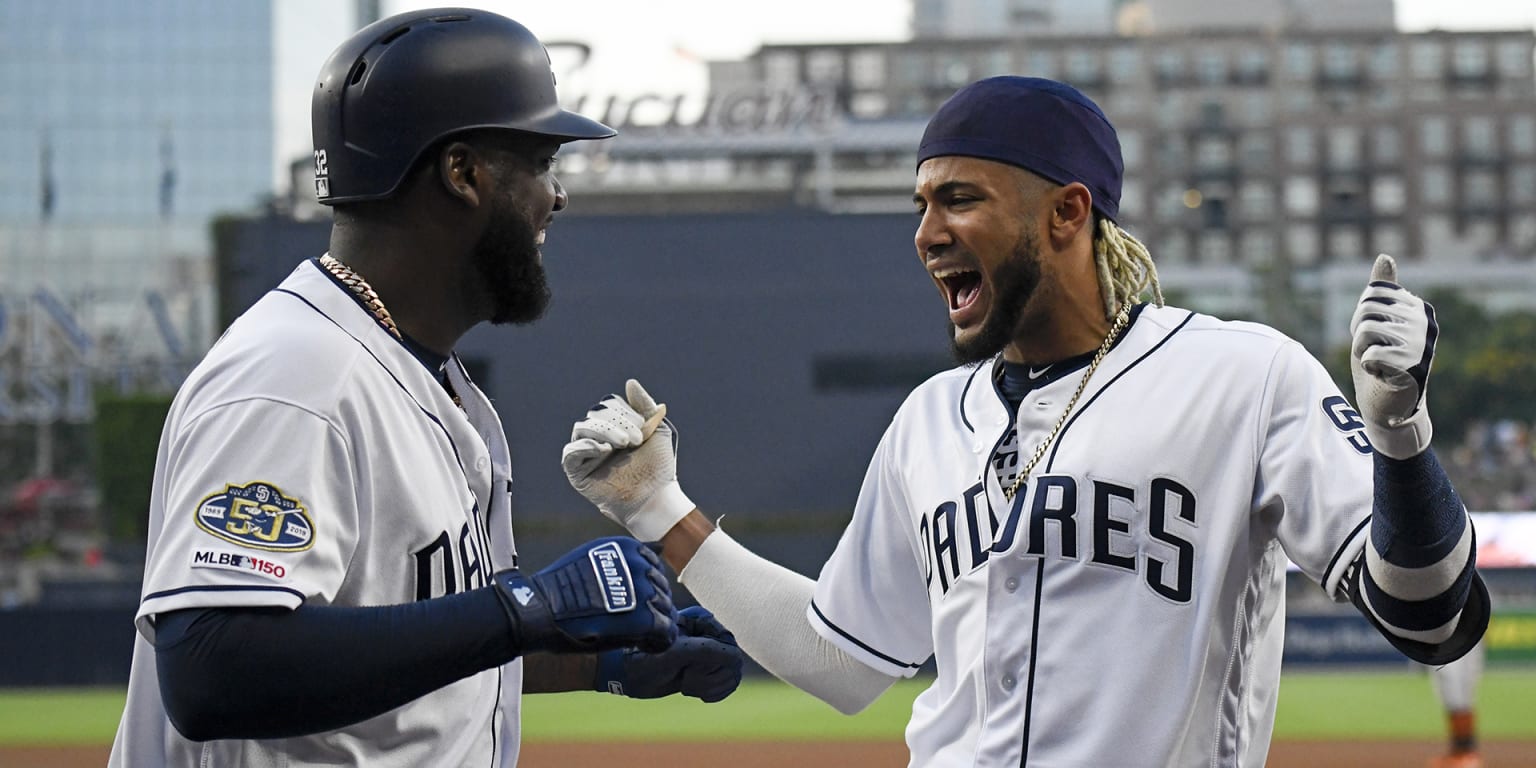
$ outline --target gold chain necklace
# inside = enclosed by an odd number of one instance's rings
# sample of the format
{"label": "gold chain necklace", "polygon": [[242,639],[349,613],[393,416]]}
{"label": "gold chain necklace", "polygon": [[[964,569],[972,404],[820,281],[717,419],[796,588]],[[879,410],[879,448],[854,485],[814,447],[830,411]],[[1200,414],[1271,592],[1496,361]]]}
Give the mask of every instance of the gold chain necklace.
{"label": "gold chain necklace", "polygon": [[[1011,502],[1018,490],[1063,427],[1091,377],[1129,320],[1130,306],[1127,302],[1122,304],[1113,324],[1088,366],[1074,393],[1046,439],[1038,445],[1028,462],[1020,471],[1012,485],[1004,491],[1005,498]],[[1016,423],[1012,428],[1017,429]]]}
{"label": "gold chain necklace", "polygon": [[349,267],[327,253],[320,258],[320,264],[353,292],[376,321],[397,340],[404,340],[391,315],[374,289],[360,276]]}
{"label": "gold chain necklace", "polygon": [[[354,292],[365,308],[383,328],[399,341],[404,340],[391,315],[374,289],[359,275],[349,267],[327,253],[320,258],[319,262],[324,268]],[[463,408],[461,398],[453,388],[444,370],[442,383],[456,406]]]}

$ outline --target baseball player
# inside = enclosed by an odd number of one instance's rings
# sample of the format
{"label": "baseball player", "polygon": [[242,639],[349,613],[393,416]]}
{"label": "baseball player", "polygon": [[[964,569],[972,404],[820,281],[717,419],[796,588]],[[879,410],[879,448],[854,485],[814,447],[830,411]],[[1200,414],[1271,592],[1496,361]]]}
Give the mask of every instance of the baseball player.
{"label": "baseball player", "polygon": [[1486,642],[1480,642],[1466,655],[1445,665],[1429,668],[1428,673],[1437,699],[1446,715],[1448,751],[1430,762],[1430,768],[1482,768],[1483,764],[1477,743],[1476,712],[1476,691],[1484,671],[1486,659]]}
{"label": "baseball player", "polygon": [[750,553],[705,518],[678,485],[671,425],[647,441],[638,426],[660,408],[637,382],[577,423],[562,460],[573,486],[641,540],[660,539],[683,584],[737,633],[744,649],[772,673],[849,713],[933,659],[937,678],[915,703],[906,736],[912,766],[1259,766],[1266,759],[1279,684],[1287,555],[1336,599],[1352,601],[1407,657],[1439,664],[1463,655],[1482,635],[1488,616],[1487,592],[1474,572],[1472,524],[1429,447],[1431,428],[1424,395],[1437,332],[1432,309],[1397,283],[1393,260],[1379,257],[1352,323],[1357,412],[1303,347],[1270,328],[1163,306],[1148,251],[1116,224],[1123,169],[1116,133],[1096,104],[1066,84],[1034,78],[997,77],[965,86],[941,107],[927,126],[918,150],[916,251],[948,312],[959,367],[936,375],[909,394],[875,449],[851,521],[816,583]]}
{"label": "baseball player", "polygon": [[518,755],[520,692],[596,689],[642,698],[681,693],[711,701],[726,697],[739,683],[742,657],[730,634],[702,608],[676,612],[662,565],[652,549],[626,536],[589,542],[535,573],[519,570],[513,536],[509,447],[497,414],[452,351],[459,337],[480,322],[527,323],[539,317],[549,299],[538,245],[567,198],[550,165],[562,143],[613,136],[609,127],[559,108],[546,52],[534,35],[514,21],[481,10],[435,9],[396,15],[366,27],[342,44],[323,67],[313,98],[317,194],[335,210],[330,253],[302,264],[231,326],[183,384],[168,415],[155,466],[146,567],[127,703],[111,754],[111,766],[514,766]]}

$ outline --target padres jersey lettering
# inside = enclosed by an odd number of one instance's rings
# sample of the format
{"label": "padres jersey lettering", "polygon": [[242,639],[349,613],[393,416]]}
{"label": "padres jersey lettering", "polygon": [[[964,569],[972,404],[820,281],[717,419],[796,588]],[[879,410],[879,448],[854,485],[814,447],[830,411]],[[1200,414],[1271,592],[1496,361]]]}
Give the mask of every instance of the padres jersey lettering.
{"label": "padres jersey lettering", "polygon": [[[446,372],[464,407],[458,408],[436,378],[313,262],[306,262],[230,327],[190,376],[173,403],[161,442],[151,503],[147,563],[127,706],[111,756],[111,766],[363,765],[389,767],[510,765],[516,758],[521,661],[472,675],[371,720],[328,733],[278,740],[187,741],[171,726],[161,705],[152,642],[156,614],[193,607],[250,606],[295,608],[299,605],[372,606],[406,603],[484,586],[491,572],[514,562],[509,489],[509,453],[498,417],[453,359]],[[404,732],[434,732],[434,738],[398,738]]]}
{"label": "padres jersey lettering", "polygon": [[[995,362],[943,372],[916,389],[901,407],[875,451],[850,525],[821,574],[808,618],[824,638],[878,670],[909,677],[932,655],[939,675],[915,703],[907,736],[914,766],[1081,766],[1258,765],[1267,753],[1279,668],[1286,556],[1332,593],[1360,546],[1372,499],[1370,452],[1355,416],[1323,369],[1298,344],[1263,326],[1223,321],[1178,309],[1147,306],[1106,356],[1053,444],[1011,501],[1003,493],[996,450],[1013,442],[1026,457],[1046,438],[1082,376],[1082,370],[1030,390],[1015,415],[991,383]],[[1116,723],[1115,739],[1085,730],[1084,723]]]}

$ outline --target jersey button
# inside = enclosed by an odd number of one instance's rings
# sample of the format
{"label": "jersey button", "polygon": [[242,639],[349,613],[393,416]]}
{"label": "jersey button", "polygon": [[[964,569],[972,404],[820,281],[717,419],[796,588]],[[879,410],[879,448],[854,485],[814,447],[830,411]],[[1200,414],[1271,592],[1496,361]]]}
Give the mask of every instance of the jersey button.
{"label": "jersey button", "polygon": [[477,458],[475,465],[477,471],[483,472],[487,469],[489,462],[487,457],[483,456]]}
{"label": "jersey button", "polygon": [[1004,676],[1000,682],[1002,688],[1007,691],[1012,691],[1016,684],[1016,680],[1011,676]]}
{"label": "jersey button", "polygon": [[1013,578],[1009,578],[1005,581],[1004,585],[1007,592],[1012,593],[1016,591],[1019,585],[1018,579]]}

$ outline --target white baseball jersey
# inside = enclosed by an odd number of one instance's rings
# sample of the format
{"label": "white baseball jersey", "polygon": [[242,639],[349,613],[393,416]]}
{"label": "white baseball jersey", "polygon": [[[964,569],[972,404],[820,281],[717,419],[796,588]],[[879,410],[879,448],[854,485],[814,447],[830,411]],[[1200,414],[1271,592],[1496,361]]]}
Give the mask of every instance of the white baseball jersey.
{"label": "white baseball jersey", "polygon": [[[185,382],[171,406],[157,456],[150,512],[147,560],[127,705],[112,751],[110,766],[498,766],[514,766],[518,748],[520,661],[470,676],[375,718],[338,730],[288,739],[191,742],[175,731],[161,706],[153,646],[155,614],[192,607],[402,604],[487,585],[492,572],[513,565],[509,451],[499,420],[488,401],[451,359],[447,375],[464,403],[461,411],[429,370],[377,323],[315,261],[308,261],[234,323]],[[294,692],[295,697],[326,697],[325,680],[316,678],[313,689]]]}
{"label": "white baseball jersey", "polygon": [[[942,372],[916,389],[902,405],[872,458],[851,523],[821,574],[808,618],[823,637],[876,669],[909,677],[933,655],[937,679],[915,702],[907,733],[912,766],[1259,766],[1265,761],[1272,728],[1281,659],[1287,555],[1332,594],[1362,546],[1372,503],[1372,463],[1360,420],[1323,369],[1301,346],[1268,327],[1146,306],[1091,377],[1071,416],[1012,503],[1006,499],[990,458],[1005,441],[1010,409],[994,385],[995,362]],[[1016,414],[1020,454],[1027,457],[1047,437],[1085,372],[1081,370],[1029,392]]]}

